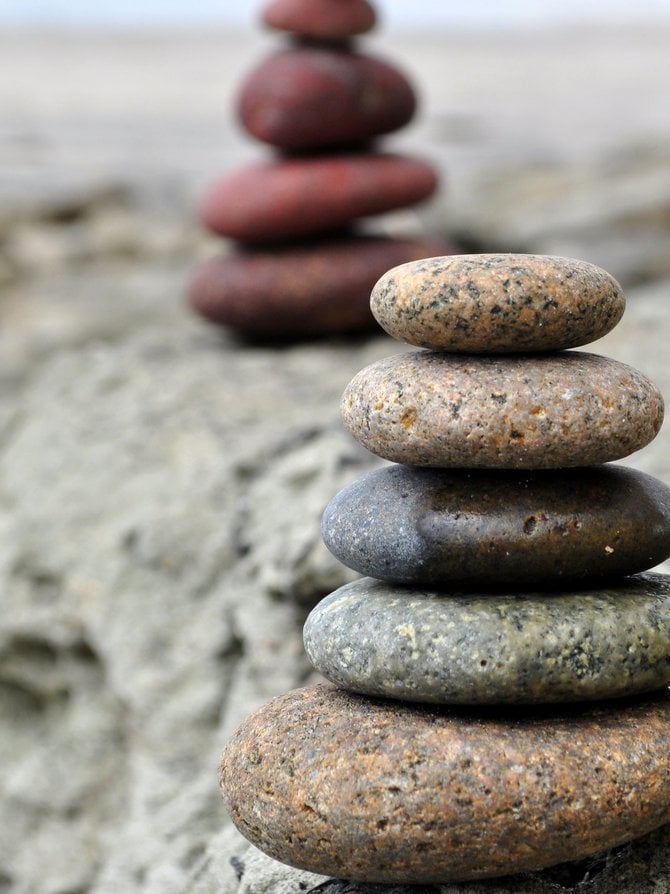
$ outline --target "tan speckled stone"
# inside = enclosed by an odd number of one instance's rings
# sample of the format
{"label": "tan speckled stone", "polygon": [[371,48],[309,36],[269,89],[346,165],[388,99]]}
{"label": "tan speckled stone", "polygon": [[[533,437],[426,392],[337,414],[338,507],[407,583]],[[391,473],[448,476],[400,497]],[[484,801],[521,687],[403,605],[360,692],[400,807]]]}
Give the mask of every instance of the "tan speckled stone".
{"label": "tan speckled stone", "polygon": [[585,466],[619,459],[645,446],[655,437],[663,421],[663,399],[653,383],[642,373],[615,360],[584,352],[498,357],[468,356],[426,351],[414,351],[385,358],[360,371],[345,389],[341,405],[343,423],[350,433],[371,452],[392,461],[414,465],[453,468],[488,468],[533,469]]}
{"label": "tan speckled stone", "polygon": [[467,880],[537,869],[595,854],[657,828],[670,820],[670,696],[667,690],[646,699],[604,705],[501,714],[402,705],[360,697],[326,685],[286,693],[247,718],[231,739],[222,757],[220,784],[232,818],[244,836],[275,859],[318,873],[362,881],[417,884]]}
{"label": "tan speckled stone", "polygon": [[371,310],[381,326],[393,337],[417,346],[462,353],[503,353],[554,350],[584,345],[602,336],[616,325],[624,312],[625,300],[621,287],[607,272],[594,265],[574,259],[520,254],[483,254],[439,257],[402,264],[383,275],[371,293]]}

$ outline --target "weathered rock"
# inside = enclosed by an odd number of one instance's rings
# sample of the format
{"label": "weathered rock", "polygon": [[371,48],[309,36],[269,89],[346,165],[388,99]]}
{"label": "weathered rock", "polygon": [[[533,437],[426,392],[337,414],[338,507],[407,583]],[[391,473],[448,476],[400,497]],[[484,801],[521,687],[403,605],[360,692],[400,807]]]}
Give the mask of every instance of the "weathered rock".
{"label": "weathered rock", "polygon": [[362,881],[420,884],[473,879],[536,869],[598,853],[658,827],[670,819],[670,764],[666,742],[670,731],[670,694],[666,691],[635,702],[566,707],[549,711],[516,712],[507,716],[403,705],[360,697],[327,685],[290,692],[270,702],[242,723],[224,751],[221,766],[222,791],[234,822],[248,839],[275,858],[310,871]]}
{"label": "weathered rock", "polygon": [[533,469],[585,466],[622,458],[646,445],[655,437],[663,420],[663,399],[654,384],[641,373],[615,360],[581,352],[564,352],[553,355],[521,355],[502,358],[454,355],[437,352],[416,351],[385,358],[358,373],[346,388],[341,402],[343,424],[363,446],[387,460],[416,465],[443,467]]}
{"label": "weathered rock", "polygon": [[376,136],[393,131],[407,124],[414,114],[416,103],[414,91],[404,75],[394,67],[379,59],[343,50],[307,46],[278,52],[256,68],[248,77],[241,90],[238,107],[241,121],[246,130],[258,139],[284,150],[309,150],[363,143]]}
{"label": "weathered rock", "polygon": [[575,469],[528,472],[444,470],[395,465],[371,472],[346,487],[328,503],[322,519],[322,535],[327,546],[342,563],[370,577],[401,583],[439,586],[480,586],[531,585],[558,589],[568,582],[586,582],[644,571],[670,557],[670,488],[659,480],[623,466],[609,465]]}
{"label": "weathered rock", "polygon": [[401,588],[368,577],[345,585],[321,601],[308,617],[304,630],[305,647],[313,665],[329,680],[353,692],[408,701],[448,704],[501,704],[561,702],[617,698],[670,686],[670,575],[648,574],[626,578],[607,587],[554,594],[512,591],[507,593],[430,591]]}
{"label": "weathered rock", "polygon": [[262,20],[265,25],[277,29],[316,39],[341,39],[367,32],[374,27],[376,20],[375,10],[367,0],[310,0],[273,0],[263,9]]}
{"label": "weathered rock", "polygon": [[571,259],[533,255],[483,254],[435,258],[406,264],[387,272],[376,285],[371,294],[371,310],[381,326],[395,338],[422,347],[466,353],[526,352],[562,349],[587,344],[603,335],[615,326],[624,312],[625,300],[621,287],[607,272],[589,263]]}
{"label": "weathered rock", "polygon": [[388,154],[360,154],[289,159],[251,165],[231,174],[212,188],[206,196],[201,211],[201,220],[212,231],[238,240],[254,242],[308,236],[340,227],[362,217],[376,215],[418,203],[429,197],[437,188],[437,176],[431,165],[416,159]]}
{"label": "weathered rock", "polygon": [[337,239],[285,245],[276,249],[242,251],[208,260],[195,269],[189,288],[189,297],[194,308],[206,318],[254,337],[280,339],[290,336],[324,334],[376,328],[369,306],[369,295],[374,282],[395,259],[427,256],[437,251],[449,251],[449,244],[439,239],[396,239],[389,237],[350,236]]}

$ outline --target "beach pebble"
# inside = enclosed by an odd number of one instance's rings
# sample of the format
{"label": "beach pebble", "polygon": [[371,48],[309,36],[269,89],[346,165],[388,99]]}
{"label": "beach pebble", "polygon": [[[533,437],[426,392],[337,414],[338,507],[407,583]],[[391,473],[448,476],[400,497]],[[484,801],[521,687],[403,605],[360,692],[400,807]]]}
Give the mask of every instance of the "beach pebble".
{"label": "beach pebble", "polygon": [[273,0],[263,9],[262,22],[268,27],[315,39],[341,39],[364,33],[372,29],[376,22],[375,8],[366,0]]}
{"label": "beach pebble", "polygon": [[404,75],[396,68],[379,59],[336,48],[303,46],[278,52],[262,63],[249,75],[241,90],[238,107],[241,121],[248,132],[260,140],[284,150],[314,150],[365,143],[373,137],[393,131],[407,124],[414,114],[416,103],[414,91]]}
{"label": "beach pebble", "polygon": [[556,350],[587,344],[602,336],[615,326],[624,312],[625,300],[622,289],[613,277],[595,265],[573,259],[522,254],[483,254],[433,258],[404,264],[385,273],[372,290],[371,310],[382,327],[395,338],[417,346],[461,353],[500,353]]}
{"label": "beach pebble", "polygon": [[495,357],[469,356],[427,351],[414,351],[385,358],[359,372],[345,389],[341,404],[343,424],[367,449],[386,459],[407,464],[439,467],[533,469],[584,466],[622,458],[648,444],[659,431],[663,417],[663,400],[656,386],[642,373],[615,360],[582,352]]}
{"label": "beach pebble", "polygon": [[189,299],[195,310],[211,321],[230,327],[247,336],[268,339],[320,335],[376,328],[369,306],[370,289],[381,273],[393,263],[449,250],[448,243],[438,239],[396,239],[388,237],[351,236],[343,238],[283,245],[276,249],[240,251],[206,260],[195,269],[189,285]]}
{"label": "beach pebble", "polygon": [[286,159],[255,164],[240,169],[213,186],[206,196],[201,211],[202,222],[213,232],[242,241],[278,240],[306,236],[341,227],[358,218],[375,215],[417,203],[429,197],[437,188],[437,175],[430,165],[422,161],[397,155],[366,153]]}
{"label": "beach pebble", "polygon": [[670,576],[649,573],[621,579],[604,588],[555,593],[481,590],[466,593],[406,589],[367,577],[344,586],[321,601],[308,617],[304,630],[305,648],[314,667],[329,680],[349,690],[373,696],[420,702],[473,705],[563,702],[617,698],[670,686]]}
{"label": "beach pebble", "polygon": [[645,571],[670,557],[670,487],[652,476],[615,464],[576,469],[537,471],[473,471],[420,468],[397,464],[373,471],[349,485],[330,500],[322,519],[322,535],[327,547],[345,565],[365,575],[389,581],[438,587],[530,585],[557,589],[569,582],[590,582]]}
{"label": "beach pebble", "polygon": [[632,701],[546,708],[490,710],[410,705],[367,698],[326,685],[291,691],[252,713],[232,736],[221,758],[221,787],[230,816],[246,838],[274,858],[312,872],[362,881],[420,884],[468,880],[531,870],[595,854],[659,827],[670,820],[670,695],[667,690]]}

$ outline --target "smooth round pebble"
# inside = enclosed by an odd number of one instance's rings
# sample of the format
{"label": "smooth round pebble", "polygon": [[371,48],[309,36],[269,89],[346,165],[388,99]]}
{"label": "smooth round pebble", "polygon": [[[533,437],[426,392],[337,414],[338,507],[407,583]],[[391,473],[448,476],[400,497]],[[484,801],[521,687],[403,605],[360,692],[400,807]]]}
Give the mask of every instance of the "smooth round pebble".
{"label": "smooth round pebble", "polygon": [[345,565],[363,574],[386,581],[431,586],[484,586],[529,585],[557,589],[568,583],[590,582],[645,571],[670,557],[670,487],[654,477],[622,466],[610,465],[550,471],[452,471],[395,464],[369,473],[340,491],[327,505],[322,519],[322,535],[327,547]]}
{"label": "smooth round pebble", "polygon": [[427,351],[414,351],[385,358],[360,371],[345,389],[341,405],[343,424],[364,447],[385,459],[412,465],[440,467],[534,469],[585,466],[623,458],[649,443],[659,431],[663,417],[663,399],[654,384],[640,372],[615,360],[583,352],[496,357],[470,356]]}
{"label": "smooth round pebble", "polygon": [[371,297],[371,309],[378,322],[393,337],[417,346],[462,353],[517,353],[562,349],[587,344],[604,335],[618,323],[625,309],[625,297],[618,282],[604,270],[587,262],[566,258],[519,254],[481,254],[434,258],[407,263],[386,272],[374,287]]}
{"label": "smooth round pebble", "polygon": [[409,705],[363,697],[326,685],[291,691],[251,714],[233,735],[221,758],[221,788],[231,817],[245,838],[277,860],[320,874],[372,882],[423,884],[483,878],[536,869],[592,855],[647,833],[670,820],[670,692],[630,701],[533,709],[479,710]]}
{"label": "smooth round pebble", "polygon": [[397,155],[368,153],[293,159],[254,164],[236,171],[215,185],[206,196],[201,211],[202,221],[210,230],[234,239],[252,241],[285,239],[314,234],[341,227],[358,218],[380,214],[417,203],[429,197],[437,188],[437,177],[433,168],[423,161]]}
{"label": "smooth round pebble", "polygon": [[284,150],[312,150],[363,143],[376,136],[396,130],[409,122],[415,111],[416,99],[413,89],[403,74],[396,68],[379,59],[335,48],[307,46],[278,52],[256,68],[242,86],[238,107],[241,121],[248,132],[260,140]]}
{"label": "smooth round pebble", "polygon": [[343,39],[370,31],[375,26],[376,20],[375,8],[366,0],[273,0],[263,9],[262,22],[268,27],[315,39]]}
{"label": "smooth round pebble", "polygon": [[624,697],[670,686],[670,576],[650,573],[627,578],[604,588],[551,594],[530,592],[472,593],[429,591],[397,587],[368,577],[346,585],[324,598],[312,611],[304,627],[305,648],[312,664],[326,678],[348,690],[368,695],[418,702],[470,705],[570,702]]}
{"label": "smooth round pebble", "polygon": [[373,329],[375,325],[369,307],[369,294],[374,281],[390,264],[400,260],[430,255],[437,248],[443,252],[449,249],[447,243],[437,239],[396,239],[385,237],[351,237],[285,245],[276,249],[241,251],[206,260],[194,271],[189,287],[189,300],[196,311],[211,321],[231,328],[249,337],[265,339],[277,339]]}

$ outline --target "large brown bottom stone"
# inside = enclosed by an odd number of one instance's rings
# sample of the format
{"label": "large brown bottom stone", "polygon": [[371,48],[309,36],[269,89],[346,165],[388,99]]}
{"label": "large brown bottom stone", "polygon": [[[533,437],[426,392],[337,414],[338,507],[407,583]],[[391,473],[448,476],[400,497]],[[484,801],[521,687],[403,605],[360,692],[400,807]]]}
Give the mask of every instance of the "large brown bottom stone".
{"label": "large brown bottom stone", "polygon": [[423,884],[501,876],[583,858],[638,837],[670,820],[670,695],[667,690],[636,702],[502,713],[407,706],[361,697],[327,685],[296,690],[276,699],[245,719],[222,754],[221,789],[235,824],[252,843],[276,859],[313,872],[368,882]]}

